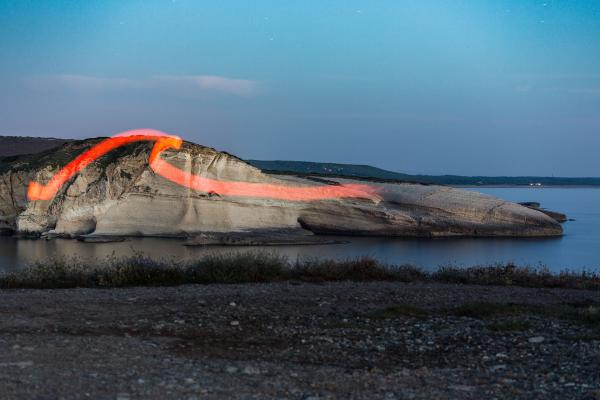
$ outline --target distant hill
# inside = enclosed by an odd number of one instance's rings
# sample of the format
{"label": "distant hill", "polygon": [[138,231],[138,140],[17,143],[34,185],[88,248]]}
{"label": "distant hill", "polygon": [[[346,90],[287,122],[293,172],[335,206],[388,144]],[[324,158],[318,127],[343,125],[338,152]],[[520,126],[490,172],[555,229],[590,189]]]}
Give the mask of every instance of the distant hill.
{"label": "distant hill", "polygon": [[246,160],[252,165],[263,170],[289,172],[309,174],[346,176],[369,178],[374,178],[396,180],[403,180],[411,178],[411,175],[390,171],[367,165],[310,162],[298,161],[274,161]]}
{"label": "distant hill", "polygon": [[40,152],[54,148],[59,147],[71,140],[65,139],[50,138],[28,137],[4,136],[0,136],[0,157],[39,153]]}
{"label": "distant hill", "polygon": [[277,161],[246,160],[251,164],[259,169],[273,173],[290,173],[302,175],[310,175],[336,177],[349,177],[383,181],[406,182],[415,182],[429,184],[454,185],[473,185],[477,186],[496,185],[547,186],[600,186],[600,178],[582,178],[544,177],[525,176],[521,177],[501,177],[442,175],[437,176],[431,175],[414,175],[395,172],[365,165],[292,161]]}

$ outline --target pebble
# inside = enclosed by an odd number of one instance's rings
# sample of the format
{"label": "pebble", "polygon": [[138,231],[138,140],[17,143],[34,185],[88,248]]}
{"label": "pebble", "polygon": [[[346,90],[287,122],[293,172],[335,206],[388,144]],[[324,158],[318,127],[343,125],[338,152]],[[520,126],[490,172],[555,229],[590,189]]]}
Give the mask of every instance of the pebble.
{"label": "pebble", "polygon": [[466,385],[451,385],[450,384],[449,389],[460,391],[471,391],[475,390],[475,387]]}
{"label": "pebble", "polygon": [[528,342],[531,343],[540,343],[544,341],[546,339],[542,336],[535,336],[537,337],[532,337],[528,339]]}
{"label": "pebble", "polygon": [[260,369],[256,368],[252,366],[246,366],[242,371],[243,374],[250,375],[256,375],[261,373]]}
{"label": "pebble", "polygon": [[33,362],[31,361],[20,361],[18,362],[4,362],[0,363],[0,367],[12,367],[25,368],[33,365]]}

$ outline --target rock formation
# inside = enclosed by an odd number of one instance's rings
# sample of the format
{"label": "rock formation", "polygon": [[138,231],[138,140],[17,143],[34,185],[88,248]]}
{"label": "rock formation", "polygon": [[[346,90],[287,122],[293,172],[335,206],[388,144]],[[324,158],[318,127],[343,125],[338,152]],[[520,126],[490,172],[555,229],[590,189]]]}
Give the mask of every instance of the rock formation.
{"label": "rock formation", "polygon": [[[72,157],[98,141],[87,140],[68,143],[58,149],[44,152],[39,155],[0,160],[0,230],[32,235],[74,237],[87,236],[172,236],[191,237],[208,233],[300,230],[320,234],[432,237],[455,236],[545,236],[562,235],[562,228],[556,221],[540,211],[478,193],[441,186],[410,184],[372,183],[381,187],[381,201],[352,198],[303,202],[241,197],[225,197],[218,194],[197,192],[175,184],[154,173],[147,163],[152,144],[135,143],[115,151],[94,162],[65,185],[53,200],[28,202],[26,196],[27,185],[32,179],[43,183]],[[165,150],[163,159],[177,167],[198,175],[220,180],[307,186],[349,183],[347,179],[314,179],[266,174],[230,154],[186,142],[180,150]]]}
{"label": "rock formation", "polygon": [[546,209],[541,207],[540,203],[536,202],[522,202],[517,204],[519,204],[524,206],[541,212],[549,216],[558,222],[561,223],[567,222],[568,218],[566,214]]}

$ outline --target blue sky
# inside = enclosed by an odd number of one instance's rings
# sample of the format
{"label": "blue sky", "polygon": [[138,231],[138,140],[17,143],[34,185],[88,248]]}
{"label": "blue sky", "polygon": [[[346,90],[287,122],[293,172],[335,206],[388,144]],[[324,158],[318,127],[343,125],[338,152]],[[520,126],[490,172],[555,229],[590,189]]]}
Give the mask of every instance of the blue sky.
{"label": "blue sky", "polygon": [[198,1],[39,1],[0,1],[0,134],[68,137],[77,138],[103,136],[138,127],[156,128],[247,158],[363,163],[403,172],[441,174],[600,176],[600,1],[450,1]]}

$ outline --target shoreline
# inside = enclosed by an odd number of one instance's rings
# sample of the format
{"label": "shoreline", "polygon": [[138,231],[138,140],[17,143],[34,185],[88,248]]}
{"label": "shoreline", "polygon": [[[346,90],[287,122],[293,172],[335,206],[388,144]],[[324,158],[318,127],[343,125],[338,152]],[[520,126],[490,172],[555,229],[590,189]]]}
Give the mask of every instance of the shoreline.
{"label": "shoreline", "polygon": [[405,398],[422,399],[463,399],[596,398],[600,392],[600,377],[597,372],[597,350],[600,340],[596,310],[600,304],[600,291],[377,281],[320,283],[291,282],[235,285],[188,285],[173,287],[138,287],[114,289],[0,290],[0,373],[5,397],[24,400],[35,396],[72,397],[75,392],[93,398],[155,398],[168,399],[191,398],[336,398],[377,399]]}

